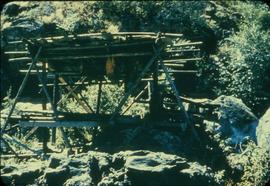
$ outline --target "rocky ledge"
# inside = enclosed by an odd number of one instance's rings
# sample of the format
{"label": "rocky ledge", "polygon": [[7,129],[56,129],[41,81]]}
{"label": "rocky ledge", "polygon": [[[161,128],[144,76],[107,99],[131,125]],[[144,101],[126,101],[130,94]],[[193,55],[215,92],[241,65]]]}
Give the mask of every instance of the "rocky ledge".
{"label": "rocky ledge", "polygon": [[215,177],[215,175],[209,167],[203,166],[197,163],[188,161],[187,159],[174,155],[166,154],[162,152],[155,152],[139,150],[137,151],[122,151],[111,155],[107,153],[93,151],[68,157],[63,156],[63,154],[53,154],[48,160],[44,161],[31,160],[26,162],[17,163],[16,167],[11,165],[8,168],[2,169],[2,181],[8,185],[12,184],[19,185],[40,185],[44,184],[56,186],[57,185],[93,185],[104,186],[117,185],[121,186],[128,185],[154,185],[156,186],[177,185],[181,184],[186,185],[216,185],[220,184]]}

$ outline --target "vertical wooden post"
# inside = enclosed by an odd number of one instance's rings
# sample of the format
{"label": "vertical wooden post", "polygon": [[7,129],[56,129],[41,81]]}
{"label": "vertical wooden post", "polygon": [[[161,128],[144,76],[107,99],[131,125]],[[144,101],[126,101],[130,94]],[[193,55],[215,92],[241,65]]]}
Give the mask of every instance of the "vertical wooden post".
{"label": "vertical wooden post", "polygon": [[[42,80],[43,82],[47,82],[46,67],[47,66],[46,62],[42,61]],[[47,110],[47,104],[45,103],[47,103],[46,99],[47,101],[46,97],[45,92],[43,92],[42,105],[42,110]]]}
{"label": "vertical wooden post", "polygon": [[100,106],[101,99],[102,87],[102,80],[100,80],[99,85],[98,94],[97,103],[96,114],[99,114]]}
{"label": "vertical wooden post", "polygon": [[161,108],[159,107],[161,107],[159,103],[160,103],[160,99],[158,87],[158,61],[157,59],[153,65],[153,81],[152,92],[150,102],[150,115],[152,120],[158,120],[159,112]]}
{"label": "vertical wooden post", "polygon": [[[53,95],[53,107],[54,107],[53,109],[55,113],[54,114],[55,119],[57,119],[58,115],[57,102],[58,104],[59,98],[59,85],[58,76],[59,75],[55,74],[54,79]],[[56,140],[56,128],[52,128],[52,131],[51,142],[54,144]]]}
{"label": "vertical wooden post", "polygon": [[32,61],[31,65],[30,65],[28,70],[26,74],[18,91],[14,99],[14,101],[12,105],[8,115],[6,119],[3,127],[1,131],[4,131],[6,128],[10,118],[12,114],[19,99],[19,97],[23,91],[27,82],[28,79],[31,71],[35,66],[35,64],[38,58],[41,51],[42,47],[39,47],[39,48]]}

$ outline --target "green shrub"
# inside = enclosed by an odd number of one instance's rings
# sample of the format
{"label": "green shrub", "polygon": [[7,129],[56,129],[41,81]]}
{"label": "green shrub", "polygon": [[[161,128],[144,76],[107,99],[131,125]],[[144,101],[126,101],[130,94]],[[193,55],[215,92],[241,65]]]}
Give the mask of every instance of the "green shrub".
{"label": "green shrub", "polygon": [[269,81],[270,63],[270,37],[269,30],[267,30],[265,24],[268,21],[269,15],[268,8],[260,4],[258,6],[251,3],[237,2],[239,3],[233,4],[234,8],[241,14],[243,18],[242,22],[239,26],[239,31],[231,35],[227,38],[221,41],[219,45],[219,49],[216,55],[212,55],[206,65],[201,67],[204,72],[208,72],[206,79],[205,84],[211,87],[217,95],[225,94],[226,95],[232,95],[242,99],[243,101],[257,113],[263,112],[269,103],[269,95],[268,93],[270,85]]}

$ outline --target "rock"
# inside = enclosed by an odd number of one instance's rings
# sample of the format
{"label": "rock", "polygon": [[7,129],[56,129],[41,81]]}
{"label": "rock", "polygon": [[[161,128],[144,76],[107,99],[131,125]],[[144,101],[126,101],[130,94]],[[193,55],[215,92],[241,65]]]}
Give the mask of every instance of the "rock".
{"label": "rock", "polygon": [[1,174],[5,174],[10,173],[18,169],[14,166],[8,165],[2,168],[1,169]]}
{"label": "rock", "polygon": [[11,16],[9,17],[17,16],[19,13],[20,7],[16,2],[12,2],[7,4],[3,7],[3,9],[2,14],[4,15]]}
{"label": "rock", "polygon": [[217,115],[219,122],[219,124],[217,125],[215,130],[228,140],[227,140],[229,144],[234,145],[238,144],[242,142],[246,139],[250,139],[254,141],[256,141],[256,137],[255,133],[258,120],[257,118],[251,111],[240,99],[230,96],[221,96],[211,102],[211,104],[218,105],[219,105],[217,109],[213,113]]}
{"label": "rock", "polygon": [[66,180],[70,177],[69,172],[69,167],[65,166],[61,166],[63,167],[58,167],[55,169],[49,168],[45,171],[43,176],[42,177],[42,183],[47,185],[50,186],[60,186],[64,184]]}
{"label": "rock", "polygon": [[58,157],[52,155],[49,160],[49,167],[51,168],[55,168],[59,166],[61,161],[61,159],[62,158]]}
{"label": "rock", "polygon": [[42,174],[42,167],[38,164],[32,163],[28,163],[29,166],[20,167],[22,166],[20,166],[13,169],[12,168],[12,172],[6,173],[1,174],[1,178],[5,185],[22,185],[33,184],[38,177]]}
{"label": "rock", "polygon": [[112,186],[151,185],[163,186],[176,185],[183,183],[186,185],[198,185],[202,183],[205,185],[213,185],[217,184],[214,178],[214,173],[208,167],[192,162],[188,162],[188,160],[179,156],[168,154],[161,152],[143,151],[145,150],[138,150],[136,151],[122,151],[113,155],[106,153],[90,151],[89,153],[75,155],[68,157],[69,158],[59,155],[52,155],[50,160],[47,163],[48,167],[44,170],[39,168],[45,166],[35,166],[28,162],[25,165],[25,169],[21,170],[18,166],[18,169],[6,174],[1,175],[2,179],[9,185],[13,183],[26,185],[27,184],[32,184],[53,186],[62,185],[69,186],[73,185],[108,186]]}
{"label": "rock", "polygon": [[64,184],[64,186],[89,186],[94,185],[89,174],[80,174],[82,175],[74,176],[70,177]]}
{"label": "rock", "polygon": [[[188,163],[187,160],[178,156],[166,154],[161,152],[137,151],[137,154],[130,154],[126,158],[125,168],[127,169],[127,176],[129,181],[134,185],[168,185],[179,185],[179,183],[186,185],[195,185],[200,183],[204,183],[205,185],[216,184],[213,173],[210,174],[210,169],[204,170],[207,168],[196,164],[198,169],[194,169],[193,163]],[[196,181],[195,177],[201,178],[199,182]],[[194,170],[190,171],[187,170]]]}
{"label": "rock", "polygon": [[11,21],[11,25],[2,29],[2,35],[5,39],[10,40],[18,40],[22,38],[27,38],[40,36],[43,32],[43,23],[34,19],[26,18],[19,18],[12,22]]}
{"label": "rock", "polygon": [[257,141],[259,146],[268,150],[269,152],[270,150],[270,108],[268,108],[268,109],[264,115],[260,118],[257,129],[256,130]]}
{"label": "rock", "polygon": [[156,140],[160,147],[162,147],[163,151],[171,153],[176,153],[180,151],[178,150],[183,150],[183,143],[179,136],[178,136],[167,131],[152,131],[153,133],[153,139]]}

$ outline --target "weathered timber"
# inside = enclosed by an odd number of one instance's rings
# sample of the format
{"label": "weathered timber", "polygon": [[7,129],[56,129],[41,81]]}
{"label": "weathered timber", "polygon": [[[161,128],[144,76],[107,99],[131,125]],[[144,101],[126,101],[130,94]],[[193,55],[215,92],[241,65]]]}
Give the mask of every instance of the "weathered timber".
{"label": "weathered timber", "polygon": [[5,51],[4,54],[8,55],[10,57],[16,57],[14,58],[19,57],[27,57],[30,53],[27,51]]}
{"label": "weathered timber", "polygon": [[[127,36],[129,35],[133,37],[141,37],[146,38],[144,37],[156,38],[157,33],[153,32],[120,32],[116,33],[96,33],[80,34],[76,35],[58,36],[42,38],[36,39],[39,41],[53,40],[68,39],[86,38],[100,38],[104,37],[108,35],[109,36]],[[182,34],[172,33],[164,33],[163,36],[175,37],[179,37],[183,36]]]}
{"label": "weathered timber", "polygon": [[[61,104],[61,103],[67,99],[74,91],[80,87],[80,85],[86,85],[84,81],[86,80],[86,77],[83,77],[73,85],[76,85],[63,97],[57,102],[57,105]],[[58,84],[58,86],[63,86],[59,84]],[[45,86],[49,86],[48,84]],[[65,85],[69,86],[68,84]]]}
{"label": "weathered timber", "polygon": [[77,128],[84,127],[94,127],[98,126],[98,123],[94,121],[21,121],[18,123],[22,126],[20,127],[46,127],[50,128],[59,127],[79,127]]}
{"label": "weathered timber", "polygon": [[160,54],[161,49],[159,49],[150,60],[144,68],[143,70],[135,82],[132,86],[126,93],[122,99],[112,115],[110,120],[113,120],[114,118],[118,113],[121,110],[122,106],[123,106],[130,95],[135,89],[137,87],[141,80],[144,76],[148,70],[153,64]]}
{"label": "weathered timber", "polygon": [[96,114],[99,114],[100,106],[101,99],[102,87],[102,81],[99,82],[98,93],[97,103],[96,110]]}
{"label": "weathered timber", "polygon": [[[199,71],[193,70],[175,70],[169,69],[168,72],[171,73],[194,73],[194,74],[198,72]],[[159,70],[159,72],[164,72],[161,70]]]}
{"label": "weathered timber", "polygon": [[169,63],[165,63],[165,66],[172,67],[184,67],[184,64],[177,64]]}
{"label": "weathered timber", "polygon": [[[150,52],[142,52],[140,53],[117,53],[113,54],[97,55],[88,55],[82,56],[84,55],[78,56],[63,56],[65,55],[58,57],[46,57],[47,60],[66,60],[86,59],[99,58],[117,57],[135,57],[146,56],[150,56],[154,54]],[[10,57],[9,62],[21,62],[31,61],[31,58],[27,57],[20,57],[16,58],[11,58]]]}
{"label": "weathered timber", "polygon": [[183,112],[186,118],[187,125],[188,124],[189,124],[192,130],[192,132],[195,138],[199,143],[200,141],[199,137],[195,129],[193,124],[190,119],[190,118],[183,105],[183,103],[181,99],[180,100],[180,95],[173,82],[167,68],[164,64],[162,60],[160,60],[160,63],[166,75],[166,77],[176,97],[177,101],[177,103],[180,108]]}
{"label": "weathered timber", "polygon": [[199,61],[203,59],[201,58],[189,58],[185,59],[181,58],[183,59],[177,59],[163,60],[164,63],[185,63],[191,61]]}
{"label": "weathered timber", "polygon": [[19,99],[19,97],[24,89],[27,81],[29,77],[29,75],[31,71],[35,66],[35,64],[37,60],[42,49],[42,47],[39,47],[39,48],[33,59],[32,63],[29,67],[28,71],[24,78],[18,91],[14,99],[14,101],[12,105],[8,115],[6,119],[2,129],[1,131],[6,129],[9,119],[12,114]]}
{"label": "weathered timber", "polygon": [[75,56],[59,57],[49,57],[46,59],[51,60],[66,60],[83,59],[100,58],[117,57],[130,57],[147,56],[151,56],[154,54],[150,52],[142,52],[140,53],[117,53],[113,54],[97,55],[80,56]]}
{"label": "weathered timber", "polygon": [[26,145],[21,142],[19,141],[21,140],[19,140],[14,137],[12,137],[7,134],[3,133],[2,136],[2,138],[10,143],[13,143],[24,148],[25,149],[30,151],[36,154],[37,154],[37,155],[42,157],[42,153],[38,151],[34,150],[30,148]]}
{"label": "weathered timber", "polygon": [[[73,89],[69,86],[67,86],[66,88],[69,92],[73,92],[71,94],[76,100],[83,108],[87,113],[92,113],[94,112],[92,108],[87,106],[87,105],[84,104],[74,91],[71,90]],[[60,77],[58,78],[61,83],[67,83],[63,77]]]}
{"label": "weathered timber", "polygon": [[165,50],[166,53],[176,53],[189,52],[198,52],[201,50],[199,49],[185,49],[177,50],[173,50],[169,49],[171,50]]}
{"label": "weathered timber", "polygon": [[139,94],[135,97],[134,97],[132,101],[129,105],[129,107],[128,105],[125,109],[121,114],[122,115],[124,115],[132,106],[139,98],[145,91],[148,87],[149,89],[149,84],[147,84]]}
{"label": "weathered timber", "polygon": [[10,57],[9,62],[25,62],[33,60],[29,57],[20,57],[18,58],[11,58]]}
{"label": "weathered timber", "polygon": [[[11,151],[15,156],[16,157],[18,157],[18,154],[17,153],[10,145],[5,139],[1,137],[0,140],[2,140],[2,141]],[[2,154],[1,157],[2,159]]]}
{"label": "weathered timber", "polygon": [[176,47],[187,46],[191,46],[200,45],[204,42],[190,42],[186,43],[182,43],[178,44],[168,45],[170,47]]}
{"label": "weathered timber", "polygon": [[[75,51],[79,50],[94,49],[100,48],[101,49],[107,48],[109,46],[103,45],[97,45],[95,46],[80,46],[64,47],[54,47],[46,49],[46,52],[57,51],[71,51],[75,50]],[[124,43],[110,44],[110,47],[122,47],[131,46],[135,46],[139,45],[140,46],[146,44],[152,44],[155,42],[153,41],[139,41],[141,42]]]}

